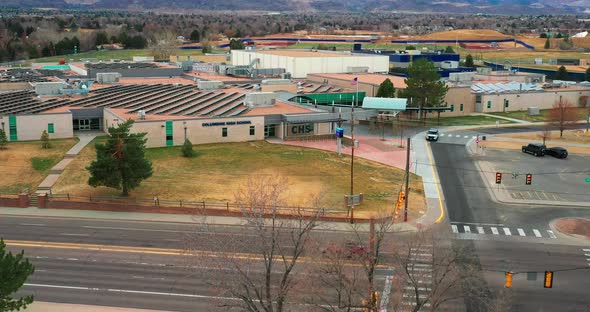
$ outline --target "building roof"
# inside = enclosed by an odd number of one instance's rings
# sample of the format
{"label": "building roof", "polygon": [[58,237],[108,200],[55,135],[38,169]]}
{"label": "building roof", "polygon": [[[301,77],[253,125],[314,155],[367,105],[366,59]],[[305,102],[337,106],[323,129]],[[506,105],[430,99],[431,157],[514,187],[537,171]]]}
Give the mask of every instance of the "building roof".
{"label": "building roof", "polygon": [[322,77],[332,79],[336,79],[350,82],[356,77],[358,77],[358,84],[368,84],[377,86],[387,79],[390,79],[396,89],[404,89],[408,86],[405,83],[405,78],[397,76],[381,74],[368,74],[364,73],[348,74],[316,74],[310,74],[318,77]]}
{"label": "building roof", "polygon": [[276,101],[274,106],[262,107],[254,107],[249,111],[242,116],[246,116],[269,115],[278,114],[294,114],[311,113],[315,111],[299,106],[290,104],[280,101]]}
{"label": "building roof", "polygon": [[405,111],[407,104],[407,99],[403,98],[387,98],[369,97],[365,97],[362,104],[362,109],[386,110]]}
{"label": "building roof", "polygon": [[538,84],[526,83],[510,82],[508,83],[475,83],[471,86],[471,90],[476,93],[499,93],[516,92],[541,91],[545,90]]}
{"label": "building roof", "polygon": [[349,57],[353,56],[352,54],[344,53],[327,52],[321,51],[299,50],[253,50],[253,52],[264,54],[292,57]]}
{"label": "building roof", "polygon": [[119,84],[172,84],[193,85],[197,83],[190,79],[180,77],[166,78],[136,78],[121,77],[119,80]]}

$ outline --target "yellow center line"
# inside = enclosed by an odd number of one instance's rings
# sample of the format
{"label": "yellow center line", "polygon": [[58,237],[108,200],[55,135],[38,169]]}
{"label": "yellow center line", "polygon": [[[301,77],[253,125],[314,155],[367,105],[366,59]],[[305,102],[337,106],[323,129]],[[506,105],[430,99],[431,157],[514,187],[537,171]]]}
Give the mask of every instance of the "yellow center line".
{"label": "yellow center line", "polygon": [[[60,249],[80,250],[91,251],[122,252],[133,253],[165,255],[188,256],[202,256],[212,258],[221,258],[243,260],[256,260],[261,261],[266,259],[261,256],[256,256],[246,253],[236,253],[205,251],[187,251],[180,249],[153,248],[124,246],[117,246],[93,244],[64,243],[60,242],[44,242],[12,240],[4,240],[6,246],[30,247]],[[324,260],[319,260],[309,257],[302,256],[298,259],[303,262],[325,263],[329,264],[331,263]],[[360,264],[351,263],[347,263],[346,266],[360,266]],[[386,265],[378,265],[377,268],[386,268]],[[290,261],[292,257],[285,257],[285,261]],[[281,256],[276,256],[277,260],[281,260]]]}

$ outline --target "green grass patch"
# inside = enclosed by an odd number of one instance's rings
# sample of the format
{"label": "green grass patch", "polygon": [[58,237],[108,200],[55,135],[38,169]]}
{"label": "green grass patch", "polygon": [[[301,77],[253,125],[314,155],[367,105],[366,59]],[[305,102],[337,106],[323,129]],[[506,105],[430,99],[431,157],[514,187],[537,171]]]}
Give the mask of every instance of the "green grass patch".
{"label": "green grass patch", "polygon": [[[527,111],[498,112],[489,114],[494,115],[505,117],[513,118],[531,122],[544,122],[548,120],[550,112],[550,109],[544,109],[546,110],[541,110],[539,115],[530,116]],[[586,119],[588,112],[588,108],[583,108],[579,107],[577,108],[573,108],[579,116],[580,121]]]}
{"label": "green grass patch", "polygon": [[46,172],[54,166],[59,160],[58,158],[52,157],[47,158],[45,157],[32,157],[31,160],[32,167],[37,171],[41,173],[45,173]]}
{"label": "green grass patch", "polygon": [[433,118],[429,119],[429,124],[433,125],[446,126],[455,126],[478,125],[494,125],[498,120],[501,124],[505,124],[514,123],[511,121],[493,117],[487,116],[459,116],[455,117],[441,117],[440,120]]}

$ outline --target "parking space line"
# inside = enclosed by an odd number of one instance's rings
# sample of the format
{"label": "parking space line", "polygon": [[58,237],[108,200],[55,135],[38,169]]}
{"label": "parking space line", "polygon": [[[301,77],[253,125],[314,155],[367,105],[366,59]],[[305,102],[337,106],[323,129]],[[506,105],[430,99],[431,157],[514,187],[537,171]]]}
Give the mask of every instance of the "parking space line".
{"label": "parking space line", "polygon": [[534,233],[536,237],[542,237],[542,236],[539,230],[535,229],[533,229],[533,233]]}
{"label": "parking space line", "polygon": [[497,228],[495,227],[491,227],[492,232],[494,235],[498,235],[499,233]]}
{"label": "parking space line", "polygon": [[520,236],[526,236],[526,235],[523,229],[519,228],[517,230]]}
{"label": "parking space line", "polygon": [[453,225],[455,224],[451,225],[452,229],[453,234],[454,233],[458,233],[458,229],[457,225]]}
{"label": "parking space line", "polygon": [[471,233],[471,231],[470,226],[465,225],[464,228],[464,232],[467,233]]}
{"label": "parking space line", "polygon": [[548,233],[550,237],[554,239],[557,238],[553,231],[551,230],[547,230]]}
{"label": "parking space line", "polygon": [[503,230],[505,234],[506,235],[510,236],[512,235],[510,229],[505,227],[504,229],[503,227]]}
{"label": "parking space line", "polygon": [[480,226],[478,226],[477,229],[478,233],[481,234],[485,234],[484,228]]}

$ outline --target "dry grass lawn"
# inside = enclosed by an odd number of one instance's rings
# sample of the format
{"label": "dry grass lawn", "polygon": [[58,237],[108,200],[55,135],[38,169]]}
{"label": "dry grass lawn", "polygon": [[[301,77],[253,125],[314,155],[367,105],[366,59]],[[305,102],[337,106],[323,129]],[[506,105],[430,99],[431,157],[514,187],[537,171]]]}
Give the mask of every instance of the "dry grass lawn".
{"label": "dry grass lawn", "polygon": [[[264,142],[197,145],[193,147],[198,156],[190,159],[181,157],[180,147],[147,149],[147,156],[153,162],[154,174],[131,193],[131,197],[144,198],[152,198],[155,194],[162,200],[186,200],[220,202],[233,202],[234,192],[238,187],[257,175],[280,175],[288,178],[289,183],[288,204],[306,206],[306,200],[314,194],[322,193],[325,199],[324,206],[342,209],[344,194],[348,194],[350,189],[350,157],[339,158],[335,153],[289,146],[272,144]],[[355,193],[364,193],[366,202],[355,210],[359,213],[373,211],[385,207],[393,207],[404,176],[404,171],[355,157]],[[53,189],[53,193],[60,194],[66,193],[84,196],[118,196],[120,191],[104,187],[93,188],[87,185],[89,174],[85,169],[95,158],[95,145],[90,143],[68,167]],[[413,215],[425,208],[422,183],[419,177],[411,175],[411,199]]]}
{"label": "dry grass lawn", "polygon": [[[8,143],[6,150],[0,150],[0,193],[17,193],[25,189],[34,191],[40,182],[47,176],[48,170],[62,159],[65,154],[72,146],[76,144],[76,140],[72,139],[66,140],[51,140],[51,149],[42,149],[40,142],[24,142]],[[33,159],[41,160],[46,169],[39,171],[33,168]]]}

